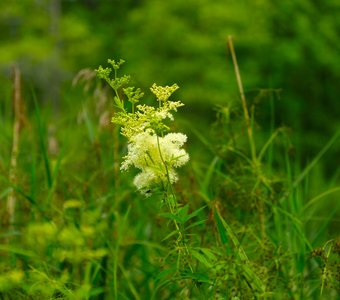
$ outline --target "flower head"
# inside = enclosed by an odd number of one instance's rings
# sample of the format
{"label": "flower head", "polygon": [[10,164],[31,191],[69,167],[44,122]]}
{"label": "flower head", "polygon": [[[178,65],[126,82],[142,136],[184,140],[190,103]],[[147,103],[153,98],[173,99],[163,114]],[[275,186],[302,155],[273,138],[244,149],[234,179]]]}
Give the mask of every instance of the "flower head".
{"label": "flower head", "polygon": [[130,166],[134,166],[142,171],[134,178],[134,183],[138,190],[144,194],[148,191],[158,186],[166,187],[169,179],[171,184],[177,181],[178,177],[176,172],[174,169],[182,166],[189,161],[189,156],[185,150],[181,148],[186,141],[187,137],[181,133],[170,133],[162,137],[156,135],[149,132],[142,132],[131,139],[128,145],[128,153],[124,158],[121,168],[123,170],[127,170]]}

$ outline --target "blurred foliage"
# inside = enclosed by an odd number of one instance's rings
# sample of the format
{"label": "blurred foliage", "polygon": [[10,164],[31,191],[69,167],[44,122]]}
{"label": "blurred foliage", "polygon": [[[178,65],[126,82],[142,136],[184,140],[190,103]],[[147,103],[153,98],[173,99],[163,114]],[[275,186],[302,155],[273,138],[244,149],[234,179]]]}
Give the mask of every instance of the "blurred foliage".
{"label": "blurred foliage", "polygon": [[[246,251],[257,274],[270,290],[277,291],[276,299],[320,294],[315,283],[321,277],[325,289],[330,286],[329,298],[336,297],[339,281],[334,262],[339,252],[339,242],[332,239],[338,232],[338,188],[334,187],[339,182],[339,139],[290,196],[288,200],[281,203],[278,199],[303,171],[302,166],[308,164],[339,128],[339,70],[340,3],[335,0],[302,0],[274,3],[268,0],[223,1],[193,0],[181,1],[139,0],[135,1],[59,0],[14,0],[0,2],[0,165],[0,202],[4,202],[13,188],[18,199],[15,227],[1,228],[0,299],[29,299],[93,299],[115,294],[112,283],[116,275],[124,297],[139,299],[137,291],[149,299],[158,295],[166,298],[176,294],[188,281],[171,282],[170,288],[159,292],[161,284],[169,284],[166,268],[174,265],[174,255],[162,260],[166,252],[160,242],[169,231],[160,217],[157,199],[142,201],[133,192],[128,174],[118,174],[120,156],[126,153],[109,122],[112,111],[112,96],[94,76],[92,71],[107,57],[127,59],[126,70],[148,94],[148,87],[155,81],[161,85],[176,83],[181,87],[175,95],[187,105],[179,114],[189,136],[192,164],[185,179],[177,188],[184,202],[190,204],[190,212],[205,204],[221,206]],[[219,279],[218,284],[234,293],[232,286],[223,286],[227,279],[240,284],[239,289],[247,293],[248,286],[239,278],[243,265],[234,262],[237,255],[229,244],[228,254],[222,246],[225,235],[223,223],[208,207],[202,217],[201,242],[199,236],[192,238],[204,251],[193,248],[192,258],[201,263],[195,282],[206,280],[205,274]],[[258,188],[258,179],[244,161],[247,143],[233,67],[226,45],[227,35],[233,36],[250,111],[255,115],[256,144],[263,146],[277,126],[279,139],[272,140],[263,159],[264,176]],[[12,91],[11,67],[18,64],[24,79],[23,89],[26,111],[20,139],[16,186],[11,185],[7,178],[11,155],[13,114],[11,105]],[[260,240],[258,215],[261,199],[265,199],[264,210],[267,214],[268,240]],[[308,257],[309,241],[320,250],[312,254],[317,261]],[[7,211],[2,204],[0,219]]]}
{"label": "blurred foliage", "polygon": [[[38,91],[39,98],[54,102],[54,108],[66,97],[70,80],[78,70],[87,67],[93,68],[101,63],[103,57],[122,57],[130,62],[129,74],[142,74],[135,77],[143,87],[148,87],[155,77],[160,78],[158,84],[169,84],[175,82],[181,87],[178,97],[188,104],[181,115],[195,121],[207,135],[207,126],[214,117],[214,107],[219,104],[228,105],[239,98],[231,64],[227,54],[226,39],[228,35],[234,35],[237,54],[247,95],[250,99],[262,89],[281,89],[280,97],[275,100],[275,124],[292,126],[296,134],[296,145],[304,148],[303,157],[313,156],[339,126],[338,84],[340,59],[338,39],[340,32],[339,5],[337,1],[309,1],[303,0],[273,4],[270,0],[244,1],[216,1],[196,0],[167,2],[156,0],[141,1],[47,0],[17,0],[0,3],[0,63],[2,91],[0,95],[2,99],[8,98],[7,86],[10,66],[18,62],[25,76]],[[270,102],[268,97],[262,97],[260,115],[264,127],[270,117]],[[329,161],[336,159],[338,152],[329,155]],[[74,94],[75,101],[80,101],[82,94]]]}

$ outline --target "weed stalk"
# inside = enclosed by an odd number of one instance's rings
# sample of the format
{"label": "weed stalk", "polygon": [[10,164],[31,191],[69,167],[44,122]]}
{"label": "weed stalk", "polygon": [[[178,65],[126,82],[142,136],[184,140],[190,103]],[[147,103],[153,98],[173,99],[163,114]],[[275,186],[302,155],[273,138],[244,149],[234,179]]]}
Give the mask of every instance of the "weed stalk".
{"label": "weed stalk", "polygon": [[[166,163],[163,158],[161,150],[159,141],[159,137],[157,135],[157,145],[161,160],[165,168],[167,178],[168,186],[165,190],[166,192],[165,197],[165,201],[166,201],[170,211],[173,216],[177,216],[178,214],[178,205],[177,201],[170,178],[168,167]],[[184,248],[185,252],[185,255],[188,259],[188,265],[190,269],[191,273],[194,273],[192,266],[191,266],[189,258],[190,254],[185,238],[185,234],[180,223],[179,225],[175,218],[173,218],[174,223],[176,230],[178,233],[178,238],[176,242],[177,246],[180,251],[181,247],[181,243]],[[172,197],[172,201],[170,201],[169,196],[169,189]]]}
{"label": "weed stalk", "polygon": [[[231,54],[234,67],[235,74],[239,90],[241,100],[247,129],[248,139],[251,153],[252,163],[256,176],[262,178],[261,174],[259,162],[257,158],[255,142],[253,134],[252,120],[250,118],[245,95],[240,73],[237,60],[236,55],[234,48],[232,36],[228,36],[228,40],[227,44]],[[258,201],[259,209],[258,208],[259,214],[262,240],[266,237],[265,228],[265,220],[264,203],[260,198]]]}
{"label": "weed stalk", "polygon": [[[21,74],[18,66],[13,66],[13,73],[14,76],[13,81],[14,82],[13,89],[13,102],[14,114],[13,135],[13,139],[11,156],[9,174],[9,179],[12,184],[16,183],[17,164],[17,160],[19,149],[20,122],[21,118],[21,104],[22,100],[21,91]],[[9,225],[13,225],[15,221],[15,211],[16,199],[13,187],[7,197],[7,205],[8,217],[7,221]]]}

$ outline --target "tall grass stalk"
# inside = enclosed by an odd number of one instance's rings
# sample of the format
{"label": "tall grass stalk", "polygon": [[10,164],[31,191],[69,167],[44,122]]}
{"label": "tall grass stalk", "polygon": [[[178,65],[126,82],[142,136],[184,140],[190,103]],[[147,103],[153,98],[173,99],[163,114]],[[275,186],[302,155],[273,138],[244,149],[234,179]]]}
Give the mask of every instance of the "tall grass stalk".
{"label": "tall grass stalk", "polygon": [[[232,36],[228,36],[228,47],[230,51],[232,58],[236,78],[239,90],[244,116],[247,129],[248,138],[254,172],[258,178],[258,183],[260,183],[262,175],[261,173],[259,161],[257,155],[256,146],[253,133],[253,126],[254,118],[252,113],[252,118],[250,118],[243,86],[239,69],[236,54],[234,49],[233,40]],[[266,237],[265,222],[265,217],[264,204],[261,198],[258,202],[258,208],[259,216],[261,227],[261,233],[263,241]],[[253,189],[255,190],[256,185]],[[254,108],[252,111],[254,112]]]}
{"label": "tall grass stalk", "polygon": [[[13,124],[12,147],[11,156],[9,170],[9,179],[12,184],[16,184],[17,180],[17,163],[19,148],[20,125],[22,121],[22,114],[23,110],[22,107],[21,84],[21,73],[18,66],[13,66],[13,100],[14,120]],[[15,215],[16,197],[12,188],[7,197],[8,222],[12,227],[15,222]]]}

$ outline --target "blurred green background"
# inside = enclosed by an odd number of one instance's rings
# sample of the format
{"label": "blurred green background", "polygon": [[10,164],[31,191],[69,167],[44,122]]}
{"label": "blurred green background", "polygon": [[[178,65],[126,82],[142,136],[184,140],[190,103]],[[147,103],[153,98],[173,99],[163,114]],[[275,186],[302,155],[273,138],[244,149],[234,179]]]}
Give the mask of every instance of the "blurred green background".
{"label": "blurred green background", "polygon": [[[100,64],[105,64],[107,58],[124,59],[128,62],[124,67],[125,72],[132,75],[137,84],[147,90],[154,81],[165,86],[176,82],[181,88],[175,95],[186,104],[179,116],[193,124],[199,124],[199,129],[209,135],[208,125],[214,122],[217,105],[228,105],[239,99],[232,63],[226,45],[227,36],[232,34],[249,105],[260,99],[259,107],[255,113],[259,121],[258,127],[266,131],[271,116],[270,97],[262,89],[275,89],[274,109],[276,126],[286,125],[292,128],[295,146],[301,148],[301,155],[306,161],[315,155],[334,133],[339,126],[340,32],[340,2],[333,0],[304,0],[277,2],[266,0],[246,0],[242,1],[222,0],[211,1],[205,0],[170,1],[150,0],[103,1],[89,0],[14,0],[0,2],[0,104],[11,100],[12,87],[11,78],[11,68],[15,63],[20,66],[26,86],[33,86],[40,101],[55,111],[62,111],[65,98],[70,99],[76,108],[83,102],[84,95],[81,89],[72,88],[72,80],[79,70],[85,68],[95,68]],[[335,161],[339,163],[337,147],[333,147],[327,157],[324,174],[331,172]]]}
{"label": "blurred green background", "polygon": [[[109,122],[114,110],[112,92],[92,71],[100,65],[106,67],[108,58],[126,60],[119,75],[130,74],[134,85],[143,89],[147,103],[156,102],[148,89],[155,82],[159,85],[179,84],[180,88],[171,98],[186,104],[178,111],[172,130],[188,134],[186,149],[192,159],[182,171],[176,190],[183,204],[189,203],[192,211],[208,204],[199,220],[207,223],[196,233],[202,247],[225,250],[223,240],[220,248],[216,228],[212,224],[213,208],[221,206],[224,211],[223,217],[231,223],[251,260],[259,273],[268,268],[262,275],[276,299],[311,299],[313,295],[319,295],[320,281],[333,260],[321,260],[319,270],[310,255],[311,249],[330,249],[339,232],[340,132],[339,106],[340,78],[340,0],[301,0],[276,2],[267,0],[171,0],[82,0],[2,0],[0,4],[0,194],[0,299],[57,299],[62,295],[71,299],[112,299],[118,293],[132,300],[133,284],[143,299],[157,294],[159,274],[164,265],[158,257],[165,257],[163,237],[168,235],[169,226],[163,226],[158,196],[145,200],[135,190],[132,184],[133,172],[119,172],[119,165],[126,152],[126,140],[120,139],[118,129]],[[227,48],[227,37],[232,35],[250,112],[254,122],[254,138],[261,168],[250,167],[249,142],[231,56]],[[22,105],[15,113],[13,107],[13,71],[16,64],[22,73]],[[235,279],[227,278],[231,291],[240,282],[237,271]],[[233,268],[233,259],[227,259],[226,266]],[[13,202],[13,212],[5,205]],[[111,284],[116,276],[118,284]]]}

